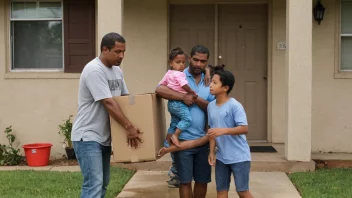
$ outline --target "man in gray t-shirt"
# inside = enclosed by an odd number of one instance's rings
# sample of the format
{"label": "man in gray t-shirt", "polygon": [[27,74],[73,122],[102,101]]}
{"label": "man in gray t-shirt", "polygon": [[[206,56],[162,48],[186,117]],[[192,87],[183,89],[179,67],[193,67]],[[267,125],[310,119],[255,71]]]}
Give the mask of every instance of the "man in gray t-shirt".
{"label": "man in gray t-shirt", "polygon": [[115,96],[128,95],[128,90],[124,80],[123,74],[119,66],[123,60],[126,47],[125,41],[123,37],[116,33],[109,33],[102,38],[101,45],[101,54],[86,65],[83,70],[80,78],[78,98],[78,112],[73,124],[71,138],[78,161],[79,162],[84,181],[82,187],[81,197],[88,198],[104,197],[109,182],[110,170],[111,142],[111,136],[109,115],[113,117],[120,125],[126,128],[127,132],[128,143],[133,147],[137,148],[142,141],[139,137],[140,131],[130,123],[130,122],[123,114],[118,104],[111,98]]}

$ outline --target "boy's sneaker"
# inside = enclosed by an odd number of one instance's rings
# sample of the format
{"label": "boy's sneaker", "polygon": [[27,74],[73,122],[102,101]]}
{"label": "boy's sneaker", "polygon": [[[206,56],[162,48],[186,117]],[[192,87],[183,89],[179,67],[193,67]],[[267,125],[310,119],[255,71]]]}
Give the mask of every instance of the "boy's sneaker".
{"label": "boy's sneaker", "polygon": [[170,188],[179,188],[180,183],[178,179],[175,177],[171,178],[168,182],[167,180],[168,186]]}

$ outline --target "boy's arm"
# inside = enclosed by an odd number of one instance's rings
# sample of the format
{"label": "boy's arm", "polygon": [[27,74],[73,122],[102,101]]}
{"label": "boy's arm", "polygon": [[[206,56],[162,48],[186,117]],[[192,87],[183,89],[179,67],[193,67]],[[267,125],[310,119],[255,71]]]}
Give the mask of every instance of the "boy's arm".
{"label": "boy's arm", "polygon": [[215,154],[215,149],[216,143],[214,138],[210,138],[209,140],[210,148],[210,152],[211,154]]}
{"label": "boy's arm", "polygon": [[215,140],[214,138],[210,138],[209,140],[210,146],[210,151],[208,157],[208,161],[209,165],[214,166],[216,163],[215,147]]}
{"label": "boy's arm", "polygon": [[238,105],[233,112],[233,118],[236,125],[236,127],[230,128],[214,128],[209,130],[208,135],[212,138],[223,135],[236,135],[247,134],[248,132],[248,124],[245,111],[242,105]]}
{"label": "boy's arm", "polygon": [[208,134],[209,138],[213,138],[224,135],[236,135],[247,134],[248,132],[248,126],[236,126],[238,127],[230,128],[215,128],[209,129]]}
{"label": "boy's arm", "polygon": [[236,127],[228,129],[225,134],[228,135],[236,135],[247,134],[248,132],[248,125],[246,113],[242,105],[240,104],[236,105],[238,106],[233,107],[234,109],[233,113],[233,117]]}
{"label": "boy's arm", "polygon": [[247,134],[248,132],[248,126],[244,126],[246,125],[242,126],[238,126],[233,128],[228,128],[225,133],[224,135],[236,135]]}

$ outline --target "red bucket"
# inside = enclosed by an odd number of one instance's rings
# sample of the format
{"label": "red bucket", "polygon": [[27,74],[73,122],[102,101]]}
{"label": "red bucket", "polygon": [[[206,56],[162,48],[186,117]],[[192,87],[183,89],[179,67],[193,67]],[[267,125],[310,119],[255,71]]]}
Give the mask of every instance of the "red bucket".
{"label": "red bucket", "polygon": [[40,166],[44,166],[48,165],[50,154],[52,144],[48,143],[37,143],[33,144],[27,144],[22,146],[24,149],[27,162],[28,166],[33,166],[31,167]]}

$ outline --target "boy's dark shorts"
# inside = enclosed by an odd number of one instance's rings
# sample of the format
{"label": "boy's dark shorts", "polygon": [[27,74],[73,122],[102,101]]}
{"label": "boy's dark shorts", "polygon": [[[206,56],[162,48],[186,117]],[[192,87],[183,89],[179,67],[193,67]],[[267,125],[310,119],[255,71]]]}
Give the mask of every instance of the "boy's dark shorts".
{"label": "boy's dark shorts", "polygon": [[174,158],[179,178],[181,184],[191,183],[193,178],[196,183],[207,183],[211,182],[211,167],[208,162],[209,148],[209,144],[207,144],[202,146],[191,149],[186,150],[177,152],[174,152]]}
{"label": "boy's dark shorts", "polygon": [[216,177],[216,183],[217,191],[228,191],[230,187],[231,178],[231,174],[233,174],[235,182],[236,190],[237,192],[241,192],[249,190],[249,178],[251,162],[249,161],[242,162],[231,164],[225,164],[218,160],[216,160],[216,173],[215,171]]}

